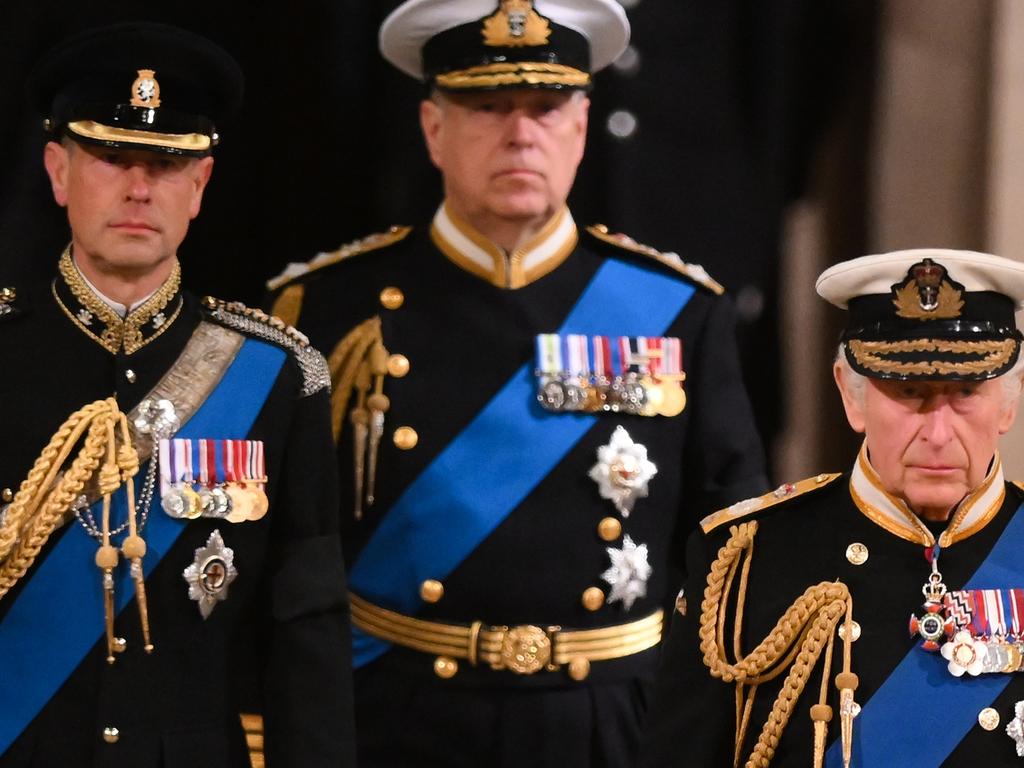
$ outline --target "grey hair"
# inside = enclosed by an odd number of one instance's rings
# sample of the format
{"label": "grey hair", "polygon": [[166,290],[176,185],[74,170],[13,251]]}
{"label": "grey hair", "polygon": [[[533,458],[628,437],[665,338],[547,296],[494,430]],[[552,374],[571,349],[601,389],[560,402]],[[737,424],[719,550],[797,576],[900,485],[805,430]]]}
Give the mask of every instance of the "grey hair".
{"label": "grey hair", "polygon": [[[846,355],[845,343],[841,342],[838,347],[835,363],[840,367],[843,380],[860,407],[864,407],[864,394],[867,377],[853,370],[848,361]],[[1024,354],[1020,354],[1012,368],[997,378],[1003,383],[1003,397],[1002,408],[1006,408],[1015,400],[1021,396],[1024,385]]]}

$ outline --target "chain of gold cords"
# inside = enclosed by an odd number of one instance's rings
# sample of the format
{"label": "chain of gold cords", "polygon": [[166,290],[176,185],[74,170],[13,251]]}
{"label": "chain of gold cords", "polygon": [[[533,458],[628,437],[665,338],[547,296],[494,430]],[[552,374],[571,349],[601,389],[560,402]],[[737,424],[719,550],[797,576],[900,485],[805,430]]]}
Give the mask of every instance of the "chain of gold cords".
{"label": "chain of gold cords", "polygon": [[[34,464],[9,507],[0,529],[0,598],[4,597],[29,569],[54,530],[62,523],[66,514],[98,469],[98,491],[107,497],[139,470],[139,457],[131,443],[123,439],[127,432],[127,422],[113,397],[91,403],[71,415],[55,433]],[[82,448],[58,481],[57,475],[81,440]],[[121,427],[122,441],[115,454],[113,445],[115,425]],[[108,459],[100,466],[105,453]]]}
{"label": "chain of gold cords", "polygon": [[[832,719],[832,708],[826,703],[835,634],[840,622],[846,622],[843,637],[843,671],[836,676],[835,683],[840,690],[841,730],[844,764],[849,765],[852,742],[853,692],[857,686],[857,676],[850,671],[852,633],[852,598],[847,587],[839,582],[823,582],[808,588],[785,612],[768,635],[747,655],[741,649],[743,615],[757,521],[730,527],[730,538],[719,551],[709,573],[701,607],[699,635],[703,661],[714,677],[736,684],[736,734],[734,766],[739,766],[752,708],[758,686],[788,672],[758,739],[745,764],[749,768],[761,768],[770,764],[782,734],[823,651],[825,655],[818,703],[810,711],[814,726],[814,766],[823,765],[828,722]],[[738,574],[732,642],[733,662],[727,653],[726,621],[727,607]]]}

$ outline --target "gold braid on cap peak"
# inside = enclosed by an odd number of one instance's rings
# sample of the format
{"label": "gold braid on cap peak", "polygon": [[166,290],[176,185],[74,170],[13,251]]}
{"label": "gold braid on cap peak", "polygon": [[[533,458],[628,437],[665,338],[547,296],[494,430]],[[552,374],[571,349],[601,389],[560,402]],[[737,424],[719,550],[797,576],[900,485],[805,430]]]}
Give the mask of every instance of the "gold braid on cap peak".
{"label": "gold braid on cap peak", "polygon": [[[847,587],[840,582],[823,582],[808,588],[786,611],[769,634],[748,655],[741,652],[742,623],[757,521],[731,527],[730,536],[710,568],[701,608],[699,635],[703,660],[712,676],[736,684],[736,731],[734,766],[740,765],[751,713],[758,686],[789,670],[758,739],[745,764],[749,768],[770,765],[780,738],[823,651],[825,656],[818,702],[809,709],[814,725],[814,767],[823,766],[828,722],[832,717],[832,708],[826,703],[835,634],[840,622],[845,622],[843,671],[836,676],[835,682],[840,691],[841,737],[844,765],[849,766],[852,749],[853,693],[857,686],[857,677],[850,671],[852,632],[852,598]],[[740,575],[732,636],[732,651],[735,661],[730,662],[726,638],[726,609],[737,571]]]}
{"label": "gold braid on cap peak", "polygon": [[[905,375],[923,375],[984,374],[998,370],[1010,361],[1018,342],[1013,338],[998,340],[948,340],[922,339],[899,341],[867,341],[853,338],[847,342],[857,362],[867,369],[881,373]],[[975,355],[979,357],[957,360],[928,360],[906,361],[885,357],[894,354],[928,352],[969,355]]]}

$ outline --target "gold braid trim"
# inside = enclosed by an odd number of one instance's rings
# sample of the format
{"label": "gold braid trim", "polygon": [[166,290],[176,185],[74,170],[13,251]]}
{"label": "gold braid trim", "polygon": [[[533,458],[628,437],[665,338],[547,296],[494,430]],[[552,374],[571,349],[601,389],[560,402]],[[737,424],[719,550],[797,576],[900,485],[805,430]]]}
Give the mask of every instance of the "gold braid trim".
{"label": "gold braid trim", "polygon": [[[730,527],[730,537],[711,566],[701,607],[699,635],[703,660],[713,677],[736,683],[736,736],[734,766],[739,765],[757,687],[789,670],[758,739],[745,764],[748,768],[767,766],[772,760],[783,732],[822,653],[826,651],[819,702],[810,709],[815,731],[814,766],[822,766],[827,722],[831,717],[831,708],[826,703],[827,687],[825,683],[830,674],[834,636],[837,626],[846,617],[843,672],[835,679],[841,687],[841,701],[845,707],[842,723],[844,760],[849,764],[848,747],[852,738],[852,715],[848,715],[857,678],[850,671],[850,645],[852,634],[852,600],[848,588],[840,582],[824,582],[808,588],[786,611],[769,634],[749,654],[743,655],[741,648],[742,621],[757,521]],[[739,581],[732,640],[734,661],[730,663],[726,648],[726,608],[737,573]]]}
{"label": "gold braid trim", "polygon": [[381,321],[378,315],[364,321],[349,332],[335,347],[327,359],[332,381],[332,426],[335,442],[339,440],[349,401],[360,365],[376,342],[382,343]]}
{"label": "gold braid trim", "polygon": [[[83,407],[64,422],[37,459],[10,506],[0,530],[0,600],[24,576],[55,529],[62,523],[72,504],[90,479],[95,475],[103,457],[109,451],[111,430],[124,419],[114,399],[108,398]],[[132,459],[122,445],[121,458],[126,460],[115,478],[106,466],[101,473],[101,492],[107,494],[139,464],[137,456]],[[84,434],[84,444],[68,470],[55,482],[58,473]]]}
{"label": "gold braid trim", "polygon": [[[923,339],[895,342],[854,340],[849,341],[850,348],[857,362],[865,368],[882,373],[893,373],[905,375],[941,375],[987,373],[998,369],[1009,361],[1017,347],[1016,339],[972,341],[956,341]],[[942,353],[984,355],[980,358],[956,361],[935,360],[910,362],[888,359],[884,355],[916,352],[935,352]]]}

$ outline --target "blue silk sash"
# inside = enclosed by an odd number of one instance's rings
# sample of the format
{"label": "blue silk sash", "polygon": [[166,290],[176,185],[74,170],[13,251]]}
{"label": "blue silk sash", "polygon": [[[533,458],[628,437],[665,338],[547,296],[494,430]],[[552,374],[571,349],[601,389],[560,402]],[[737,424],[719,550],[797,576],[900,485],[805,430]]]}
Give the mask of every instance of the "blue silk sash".
{"label": "blue silk sash", "polygon": [[[465,429],[411,483],[381,521],[349,573],[352,591],[377,605],[413,615],[420,609],[419,585],[426,579],[444,579],[515,509],[598,420],[592,414],[553,414],[541,408],[535,397],[536,382],[531,365],[522,366]],[[620,261],[607,260],[595,274],[558,332],[599,335],[658,335],[665,331],[694,294],[694,287],[677,278]],[[379,657],[390,645],[353,627],[354,664],[357,668]]]}
{"label": "blue silk sash", "polygon": [[[947,671],[947,662],[937,653],[924,652],[916,644],[867,702],[854,722],[854,751],[851,766],[873,766],[896,765],[906,768],[934,768],[945,760],[977,722],[978,713],[993,702],[1010,682],[1011,674],[985,674],[974,677],[955,678]],[[1020,585],[1023,573],[1021,553],[1024,542],[1024,504],[1017,510],[985,560],[962,589],[975,589]],[[841,748],[837,739],[826,754],[826,765],[835,768],[842,766]]]}
{"label": "blue silk sash", "polygon": [[[75,521],[43,561],[37,563],[0,625],[0,756],[4,753],[70,676],[104,632],[104,611],[99,569],[93,564],[98,544]],[[246,339],[214,391],[175,436],[185,438],[245,438],[261,410],[287,355],[279,348],[258,340]],[[171,547],[188,522],[170,518],[159,509],[159,498],[155,498],[144,534],[147,546],[143,572],[148,576]],[[115,588],[117,612],[130,603],[135,590],[126,564],[117,568]],[[127,516],[126,494],[122,488],[113,498],[111,517],[115,521]],[[159,654],[159,617],[155,617],[155,640]],[[98,520],[102,502],[97,502],[93,510]],[[182,600],[186,599],[187,585],[182,581]],[[137,484],[145,474],[145,469],[136,476]]]}

